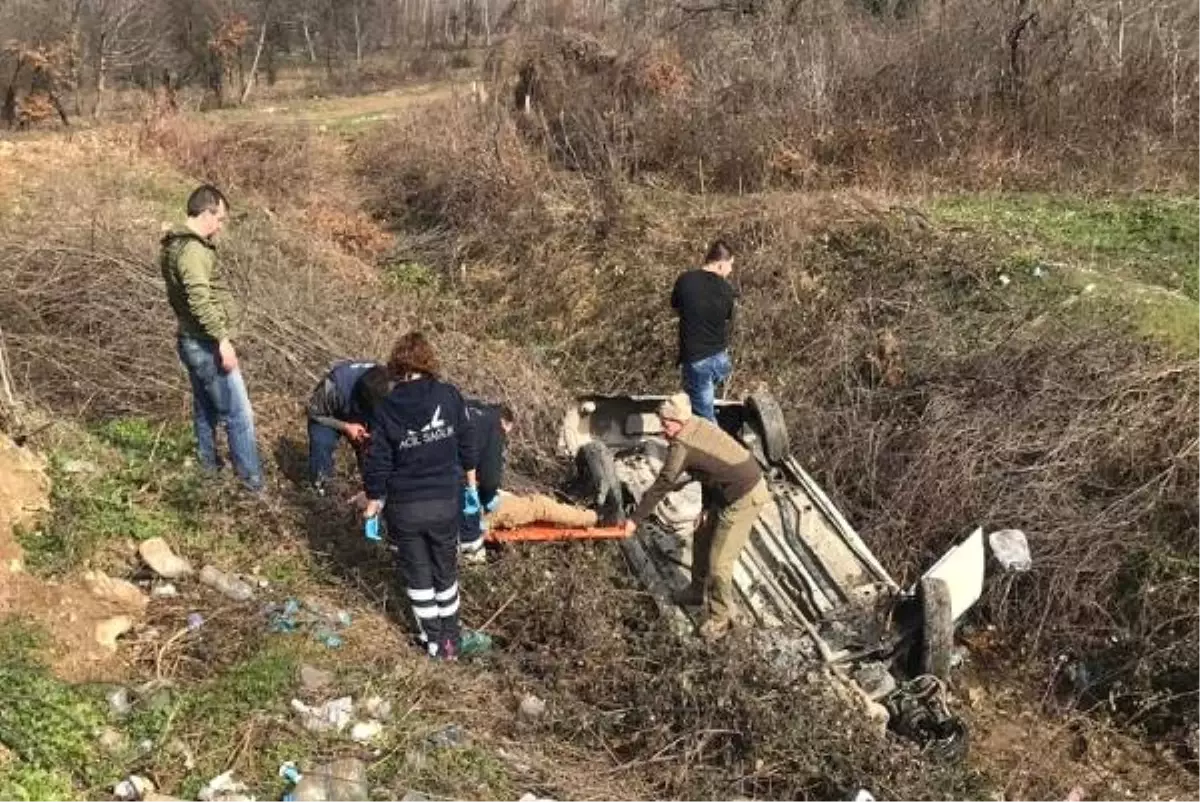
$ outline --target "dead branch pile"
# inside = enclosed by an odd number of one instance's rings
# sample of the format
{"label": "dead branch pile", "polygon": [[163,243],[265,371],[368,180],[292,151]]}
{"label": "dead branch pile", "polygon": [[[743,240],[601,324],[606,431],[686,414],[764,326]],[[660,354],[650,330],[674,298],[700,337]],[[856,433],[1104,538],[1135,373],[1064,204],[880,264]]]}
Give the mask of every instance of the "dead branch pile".
{"label": "dead branch pile", "polygon": [[862,716],[819,675],[786,670],[764,660],[760,651],[741,639],[716,649],[674,635],[647,596],[632,585],[617,546],[575,546],[514,549],[489,568],[486,578],[468,575],[464,592],[467,620],[484,620],[514,594],[517,599],[492,627],[504,641],[498,668],[514,683],[547,699],[554,714],[548,726],[556,737],[606,759],[614,767],[598,772],[604,778],[639,777],[655,798],[767,798],[812,799],[846,798],[864,786],[885,798],[971,797],[971,777],[960,768],[940,766],[871,730]]}
{"label": "dead branch pile", "polygon": [[[158,264],[158,242],[165,220],[179,220],[188,184],[168,190],[173,205],[162,206],[160,187],[131,187],[108,173],[80,168],[73,183],[39,186],[23,200],[31,213],[6,225],[4,254],[0,255],[0,309],[10,369],[16,389],[57,410],[93,415],[127,414],[188,415],[186,380],[174,351],[174,321],[167,305]],[[325,368],[337,358],[386,356],[395,337],[414,325],[432,332],[448,376],[470,393],[514,404],[523,425],[518,441],[518,464],[529,467],[550,458],[561,397],[561,387],[519,348],[488,341],[455,310],[431,307],[428,297],[390,289],[355,260],[331,248],[317,236],[281,225],[261,209],[240,212],[234,195],[236,219],[220,249],[242,309],[239,338],[251,395],[291,419],[279,421],[282,431],[294,428],[301,405]],[[286,142],[280,143],[281,153],[297,152]],[[270,418],[261,422],[266,433],[274,427]]]}

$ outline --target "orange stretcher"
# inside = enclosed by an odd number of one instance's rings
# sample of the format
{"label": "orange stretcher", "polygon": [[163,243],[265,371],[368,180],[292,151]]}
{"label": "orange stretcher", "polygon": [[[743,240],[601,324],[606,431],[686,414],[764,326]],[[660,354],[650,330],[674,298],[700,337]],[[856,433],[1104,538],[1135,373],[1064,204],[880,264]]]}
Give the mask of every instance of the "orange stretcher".
{"label": "orange stretcher", "polygon": [[610,527],[573,528],[536,524],[508,529],[487,530],[484,541],[494,543],[529,542],[556,542],[576,540],[600,540],[623,539],[627,537],[624,527],[618,526]]}

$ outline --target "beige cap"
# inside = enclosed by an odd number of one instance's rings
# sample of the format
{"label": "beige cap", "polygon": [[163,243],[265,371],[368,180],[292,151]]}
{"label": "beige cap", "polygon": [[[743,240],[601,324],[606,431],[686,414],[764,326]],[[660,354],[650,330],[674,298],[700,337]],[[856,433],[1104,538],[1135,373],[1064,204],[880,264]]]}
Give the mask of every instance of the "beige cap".
{"label": "beige cap", "polygon": [[691,404],[687,394],[680,392],[671,396],[661,404],[658,410],[658,414],[661,418],[686,423],[692,416]]}

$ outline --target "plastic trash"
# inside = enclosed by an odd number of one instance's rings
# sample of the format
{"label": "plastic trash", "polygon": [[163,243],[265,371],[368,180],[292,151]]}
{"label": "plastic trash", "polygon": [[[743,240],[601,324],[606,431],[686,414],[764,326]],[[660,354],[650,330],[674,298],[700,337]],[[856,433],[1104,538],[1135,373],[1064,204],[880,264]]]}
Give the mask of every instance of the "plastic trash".
{"label": "plastic trash", "polygon": [[194,632],[200,629],[204,625],[205,620],[201,614],[196,612],[188,613],[187,620],[187,629]]}
{"label": "plastic trash", "polygon": [[230,770],[211,779],[200,791],[197,797],[200,802],[253,802],[254,797],[245,795],[247,788],[246,784],[233,779],[233,771]]}
{"label": "plastic trash", "polygon": [[377,515],[366,519],[364,523],[364,535],[367,540],[379,543],[382,539],[379,532],[379,520]]}
{"label": "plastic trash", "polygon": [[316,707],[310,706],[297,699],[291,700],[291,706],[301,717],[302,723],[305,728],[313,732],[343,731],[351,723],[353,712],[353,702],[352,697],[341,697]]}
{"label": "plastic trash", "polygon": [[303,776],[295,762],[291,761],[287,761],[280,765],[278,772],[279,776],[286,782],[293,785],[299,783]]}
{"label": "plastic trash", "polygon": [[1032,559],[1026,535],[1023,531],[1015,529],[1005,529],[991,533],[988,538],[991,549],[997,560],[1005,570],[1017,572],[1026,572],[1032,569]]}
{"label": "plastic trash", "polygon": [[290,795],[295,802],[327,802],[331,800],[364,800],[369,798],[369,787],[366,770],[366,764],[358,758],[343,758],[330,763],[314,765],[304,772],[303,778],[295,787]]}
{"label": "plastic trash", "polygon": [[464,629],[461,633],[459,655],[463,658],[478,656],[491,650],[494,642],[489,634],[476,630]]}
{"label": "plastic trash", "polygon": [[876,802],[875,797],[870,792],[865,789],[859,789],[853,799],[853,802]]}
{"label": "plastic trash", "polygon": [[202,583],[217,590],[227,597],[236,601],[248,601],[254,597],[254,589],[250,585],[234,576],[223,572],[213,566],[207,565],[200,571],[199,578]]}
{"label": "plastic trash", "polygon": [[373,720],[355,723],[352,727],[350,733],[351,740],[360,743],[365,743],[373,740],[379,736],[383,731],[383,727],[380,722]]}
{"label": "plastic trash", "polygon": [[465,734],[457,724],[451,724],[436,731],[428,736],[426,740],[429,745],[436,748],[452,748],[461,745],[465,740]]}
{"label": "plastic trash", "polygon": [[171,583],[163,583],[154,585],[151,591],[151,596],[158,598],[168,598],[178,596],[178,591],[175,585]]}
{"label": "plastic trash", "polygon": [[341,637],[326,627],[320,626],[313,631],[313,638],[328,648],[336,649],[342,647],[343,641]]}
{"label": "plastic trash", "polygon": [[106,699],[109,705],[111,712],[120,717],[127,715],[131,709],[131,705],[128,688],[123,687],[119,687],[109,691],[106,695]]}

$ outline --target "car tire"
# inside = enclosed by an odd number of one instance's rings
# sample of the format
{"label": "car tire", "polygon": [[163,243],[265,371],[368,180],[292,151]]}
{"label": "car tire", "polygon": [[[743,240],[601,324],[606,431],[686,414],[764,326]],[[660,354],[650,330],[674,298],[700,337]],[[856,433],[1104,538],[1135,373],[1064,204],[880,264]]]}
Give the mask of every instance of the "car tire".
{"label": "car tire", "polygon": [[590,498],[597,509],[605,511],[610,516],[614,507],[618,510],[623,510],[623,500],[620,480],[617,473],[614,457],[610,449],[603,442],[593,441],[582,445],[577,455],[577,469],[584,480]]}
{"label": "car tire", "polygon": [[760,437],[764,455],[770,464],[778,464],[787,459],[790,454],[790,439],[781,407],[771,395],[764,392],[748,395],[745,403]]}
{"label": "car tire", "polygon": [[951,607],[949,587],[944,580],[931,577],[922,578],[920,585],[922,609],[921,666],[922,673],[933,675],[945,680],[949,674],[954,648],[953,636],[954,632],[954,624],[951,615]]}

